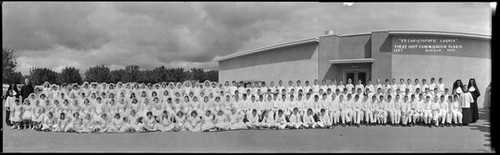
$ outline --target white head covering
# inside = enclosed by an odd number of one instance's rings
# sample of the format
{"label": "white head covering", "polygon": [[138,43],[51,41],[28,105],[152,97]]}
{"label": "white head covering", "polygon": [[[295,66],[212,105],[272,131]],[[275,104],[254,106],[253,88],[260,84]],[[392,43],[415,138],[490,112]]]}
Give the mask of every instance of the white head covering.
{"label": "white head covering", "polygon": [[[191,83],[188,81],[184,81],[183,85],[186,87],[191,87]],[[184,85],[189,85],[187,86]]]}

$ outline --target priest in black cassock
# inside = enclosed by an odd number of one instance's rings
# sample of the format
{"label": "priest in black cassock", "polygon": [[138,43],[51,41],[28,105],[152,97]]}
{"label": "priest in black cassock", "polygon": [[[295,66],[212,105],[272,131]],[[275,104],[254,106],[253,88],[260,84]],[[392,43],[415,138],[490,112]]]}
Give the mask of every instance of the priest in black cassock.
{"label": "priest in black cassock", "polygon": [[22,98],[22,102],[20,103],[24,103],[24,100],[27,99],[30,94],[34,92],[34,88],[31,84],[28,78],[26,78],[25,81],[25,85],[21,87],[20,94]]}

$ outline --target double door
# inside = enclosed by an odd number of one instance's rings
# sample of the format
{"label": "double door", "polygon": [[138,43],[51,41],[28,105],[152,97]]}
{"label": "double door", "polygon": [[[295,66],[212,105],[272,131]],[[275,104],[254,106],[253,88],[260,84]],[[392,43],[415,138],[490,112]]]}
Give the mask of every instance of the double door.
{"label": "double door", "polygon": [[344,80],[346,84],[349,78],[350,79],[351,79],[353,84],[356,85],[359,79],[363,83],[361,84],[366,85],[367,79],[368,78],[367,71],[365,70],[346,70],[344,74]]}

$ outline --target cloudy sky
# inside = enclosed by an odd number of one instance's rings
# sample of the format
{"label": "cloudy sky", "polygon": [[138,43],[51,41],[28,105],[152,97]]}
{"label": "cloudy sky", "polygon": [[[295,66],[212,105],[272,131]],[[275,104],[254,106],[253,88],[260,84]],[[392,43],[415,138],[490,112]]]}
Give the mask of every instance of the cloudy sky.
{"label": "cloudy sky", "polygon": [[57,2],[55,3],[2,3],[3,46],[14,48],[18,63],[17,69],[27,75],[30,67],[47,67],[59,72],[63,67],[70,66],[78,68],[83,72],[90,66],[102,64],[109,66],[113,69],[122,68],[127,65],[136,64],[142,68],[151,69],[158,66],[216,68],[217,64],[211,60],[215,57],[274,44],[322,36],[325,30],[334,30],[339,34],[363,33],[378,30],[424,30],[462,32],[491,35],[491,11],[488,3],[355,3],[351,6],[346,6],[341,3],[214,3],[162,3],[158,2],[140,3],[101,3],[93,2],[67,3]]}

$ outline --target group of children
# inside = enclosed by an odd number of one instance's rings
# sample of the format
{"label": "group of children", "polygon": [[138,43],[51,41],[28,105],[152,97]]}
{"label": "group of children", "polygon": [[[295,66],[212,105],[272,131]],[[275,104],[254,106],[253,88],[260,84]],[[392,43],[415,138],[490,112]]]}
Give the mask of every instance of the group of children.
{"label": "group of children", "polygon": [[270,86],[266,86],[265,82],[247,85],[239,84],[233,81],[231,85],[227,81],[223,84],[207,81],[202,84],[193,84],[187,81],[183,83],[162,83],[152,84],[124,83],[111,84],[103,83],[99,84],[86,82],[82,85],[69,85],[61,88],[57,85],[44,84],[44,89],[40,92],[34,93],[25,99],[8,96],[5,102],[5,106],[11,108],[10,119],[14,125],[14,129],[29,129],[45,131],[89,133],[93,132],[120,133],[124,132],[181,131],[199,132],[208,131],[251,129],[272,129],[331,128],[338,125],[383,125],[408,126],[413,125],[444,126],[468,124],[462,121],[462,109],[465,102],[471,102],[466,94],[467,90],[458,92],[454,90],[450,92],[444,85],[441,78],[437,84],[432,77],[431,84],[427,84],[424,78],[420,84],[416,78],[413,84],[409,78],[406,84],[402,78],[400,84],[396,84],[395,79],[382,85],[378,79],[375,85],[370,80],[365,87],[360,81],[355,85],[349,80],[345,85],[340,81],[331,81],[328,85],[324,79],[320,85],[316,79],[311,86],[307,80],[303,86],[299,80],[294,86],[292,80],[285,87],[280,79],[278,86],[271,82]]}

